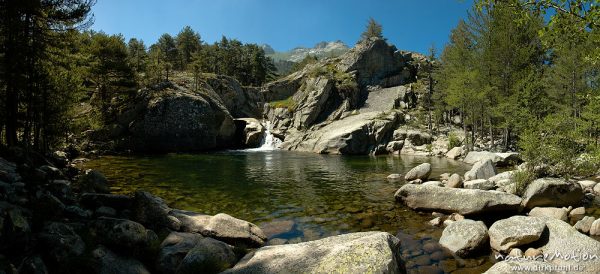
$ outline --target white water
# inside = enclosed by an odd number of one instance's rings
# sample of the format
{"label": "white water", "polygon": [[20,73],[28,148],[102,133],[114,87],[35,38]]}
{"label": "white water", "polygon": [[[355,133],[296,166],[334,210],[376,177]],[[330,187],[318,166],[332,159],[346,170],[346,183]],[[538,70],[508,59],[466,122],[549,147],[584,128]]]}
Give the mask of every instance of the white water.
{"label": "white water", "polygon": [[248,151],[270,151],[279,149],[281,145],[282,141],[271,133],[271,125],[270,121],[268,121],[264,124],[265,128],[265,132],[262,140],[261,141],[261,146],[257,148],[249,149],[245,150]]}

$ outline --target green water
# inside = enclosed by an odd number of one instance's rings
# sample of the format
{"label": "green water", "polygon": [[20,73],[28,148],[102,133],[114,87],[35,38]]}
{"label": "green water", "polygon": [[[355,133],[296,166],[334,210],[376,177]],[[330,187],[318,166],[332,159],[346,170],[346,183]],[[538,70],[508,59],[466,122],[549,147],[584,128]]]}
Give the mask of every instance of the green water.
{"label": "green water", "polygon": [[[487,257],[463,260],[453,258],[436,245],[443,229],[431,227],[427,222],[432,219],[431,214],[416,212],[394,201],[394,193],[404,182],[390,182],[385,178],[391,173],[405,173],[416,165],[426,162],[432,163],[432,178],[438,178],[441,173],[463,173],[471,167],[460,162],[436,157],[385,156],[379,157],[358,156],[353,157],[279,151],[231,151],[207,154],[172,154],[160,156],[105,156],[86,163],[85,168],[98,169],[108,177],[114,193],[130,193],[139,189],[144,189],[165,199],[171,207],[209,214],[225,213],[258,224],[270,239],[270,243],[283,242],[291,243],[313,240],[348,232],[380,230],[390,232],[403,240],[403,254],[410,272],[432,272],[436,270],[447,272],[482,272],[491,265]],[[432,247],[423,251],[424,244]]]}

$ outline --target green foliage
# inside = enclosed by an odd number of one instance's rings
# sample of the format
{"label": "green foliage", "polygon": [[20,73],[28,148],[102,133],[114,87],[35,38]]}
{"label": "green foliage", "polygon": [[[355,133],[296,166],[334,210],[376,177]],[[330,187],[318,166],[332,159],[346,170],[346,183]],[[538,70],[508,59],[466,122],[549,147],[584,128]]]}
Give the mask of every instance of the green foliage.
{"label": "green foliage", "polygon": [[318,58],[309,54],[301,61],[293,65],[290,71],[290,74],[301,70],[305,67],[310,64],[313,64],[318,62]]}
{"label": "green foliage", "polygon": [[193,55],[193,60],[192,65],[203,72],[228,75],[234,77],[244,85],[258,86],[274,78],[274,71],[276,70],[271,59],[265,55],[264,50],[259,46],[255,44],[243,44],[239,41],[234,39],[230,40],[223,36],[220,42],[210,45],[203,46],[198,52]]}
{"label": "green foliage", "polygon": [[515,194],[521,196],[522,196],[529,185],[532,181],[536,179],[536,174],[530,169],[532,168],[528,168],[524,170],[518,170],[514,171],[513,176],[515,183],[514,188],[515,186]]}
{"label": "green foliage", "polygon": [[289,111],[291,112],[295,110],[296,106],[296,102],[293,99],[293,97],[291,97],[281,100],[269,102],[270,107],[275,108],[285,108]]}
{"label": "green foliage", "polygon": [[452,149],[452,148],[461,146],[461,141],[457,134],[453,132],[450,132],[448,136],[448,149]]}
{"label": "green foliage", "polygon": [[382,28],[382,26],[371,17],[368,21],[365,31],[361,34],[361,41],[363,41],[368,40],[372,38],[376,38],[383,39]]}
{"label": "green foliage", "polygon": [[115,104],[115,99],[120,103],[129,101],[132,95],[130,91],[136,87],[134,73],[133,69],[128,61],[128,49],[121,35],[109,35],[101,33],[91,33],[89,45],[85,50],[89,55],[89,80],[93,85],[96,100],[94,102],[99,108],[102,118],[105,123],[112,121],[115,117],[119,103]]}
{"label": "green foliage", "polygon": [[519,143],[524,158],[531,166],[548,166],[551,175],[569,177],[576,175],[591,175],[598,171],[600,167],[599,148],[597,144],[591,143],[589,138],[583,133],[587,130],[581,119],[576,118],[564,113],[557,113],[549,115],[540,121],[532,121],[530,127],[523,135]]}
{"label": "green foliage", "polygon": [[186,68],[193,60],[193,55],[199,51],[202,47],[202,43],[200,35],[194,31],[192,29],[190,26],[185,26],[179,33],[176,37],[175,40],[180,59],[178,63],[177,69],[182,70]]}

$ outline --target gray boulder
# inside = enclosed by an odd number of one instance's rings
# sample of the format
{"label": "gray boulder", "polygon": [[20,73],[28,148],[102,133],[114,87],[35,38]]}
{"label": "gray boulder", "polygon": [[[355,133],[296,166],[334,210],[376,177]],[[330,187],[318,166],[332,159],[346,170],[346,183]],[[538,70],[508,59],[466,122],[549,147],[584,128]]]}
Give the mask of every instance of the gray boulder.
{"label": "gray boulder", "polygon": [[445,154],[447,158],[453,159],[454,160],[460,157],[464,152],[463,148],[461,147],[455,147],[451,149]]}
{"label": "gray boulder", "polygon": [[146,228],[142,225],[136,222],[124,219],[120,219],[105,217],[101,217],[92,223],[92,233],[100,243],[114,247],[133,249],[137,247],[146,246],[148,243],[148,234]]}
{"label": "gray boulder", "polygon": [[512,248],[528,244],[539,240],[546,227],[546,223],[545,219],[533,217],[519,216],[514,216],[507,219],[496,221],[489,229],[490,244],[493,249],[507,254]]}
{"label": "gray boulder", "polygon": [[529,216],[542,217],[548,217],[564,221],[568,221],[568,210],[565,208],[543,207],[535,207],[529,212]]}
{"label": "gray boulder", "polygon": [[406,181],[410,181],[418,179],[425,180],[428,178],[431,173],[431,164],[427,163],[423,163],[413,168],[408,172],[406,173],[405,178]]}
{"label": "gray boulder", "polygon": [[181,221],[181,231],[199,233],[204,236],[211,237],[225,242],[238,247],[259,247],[264,245],[267,239],[265,235],[259,227],[246,221],[238,219],[226,214],[222,213],[213,216],[184,211],[173,211],[172,214]]}
{"label": "gray boulder", "polygon": [[386,232],[359,232],[330,237],[319,240],[293,244],[289,244],[263,247],[248,254],[231,269],[225,271],[224,273],[405,273],[404,265],[399,254],[400,240]]}
{"label": "gray boulder", "polygon": [[461,188],[463,185],[462,179],[459,175],[455,173],[450,176],[448,180],[447,186],[451,188]]}
{"label": "gray boulder", "polygon": [[158,255],[156,266],[157,270],[162,273],[176,273],[176,272],[184,258],[188,253],[203,237],[202,235],[195,233],[171,232],[163,241],[160,246],[160,251]]}
{"label": "gray boulder", "polygon": [[236,119],[235,118],[236,128],[240,132],[236,135],[241,135],[241,140],[238,141],[243,147],[256,148],[260,146],[263,139],[265,135],[265,128],[260,122],[260,121],[254,118],[240,118]]}
{"label": "gray boulder", "polygon": [[594,217],[586,216],[585,216],[574,225],[574,228],[581,232],[586,234],[589,233],[593,224],[596,219]]}
{"label": "gray boulder", "polygon": [[500,157],[495,154],[497,153],[494,153],[486,151],[471,151],[464,157],[463,161],[468,164],[474,164],[481,161],[491,160],[492,162],[496,162],[500,160]]}
{"label": "gray boulder", "polygon": [[475,254],[486,247],[488,240],[488,232],[487,228],[483,222],[466,219],[453,222],[445,228],[440,239],[439,243],[443,246],[461,257],[467,257]]}
{"label": "gray boulder", "polygon": [[[580,233],[572,226],[565,222],[547,217],[546,225],[548,229],[548,241],[540,248],[543,254],[554,255],[547,261],[553,265],[566,266],[571,265],[572,268],[575,265],[582,267],[586,273],[600,273],[600,259],[598,255],[600,251],[600,242]],[[567,255],[574,254],[579,257],[579,261],[574,261],[575,257],[566,258],[559,256],[555,256],[558,254]],[[587,260],[583,259],[586,255]]]}
{"label": "gray boulder", "polygon": [[393,111],[388,113],[370,112],[353,115],[340,120],[333,121],[323,126],[310,131],[289,130],[282,145],[283,149],[312,152],[324,154],[344,154],[365,155],[374,152],[379,146],[383,146],[384,149],[395,127],[400,123],[401,119],[397,112]]}
{"label": "gray boulder", "polygon": [[144,191],[136,191],[133,200],[133,208],[134,220],[150,227],[155,228],[168,228],[172,230],[179,230],[181,225],[180,221],[169,214],[171,210],[162,199]]}
{"label": "gray boulder", "polygon": [[492,182],[485,179],[475,179],[477,180],[473,180],[464,182],[464,188],[469,189],[491,190],[495,188],[495,184]]}
{"label": "gray boulder", "polygon": [[90,169],[88,169],[80,177],[78,181],[80,187],[83,192],[100,193],[110,193],[110,190],[108,186],[108,181],[104,175],[98,171]]}
{"label": "gray boulder", "polygon": [[96,262],[94,269],[96,273],[101,274],[113,274],[117,273],[138,274],[151,274],[142,263],[134,259],[130,258],[121,257],[105,247],[100,246],[92,251],[92,256]]}
{"label": "gray boulder", "polygon": [[542,179],[537,179],[530,183],[523,194],[523,206],[530,209],[537,207],[547,207],[578,206],[582,201],[584,194],[580,185],[576,183],[569,182],[563,179],[553,178],[540,178]]}
{"label": "gray boulder", "polygon": [[470,171],[466,172],[464,177],[466,182],[467,181],[479,179],[487,179],[492,177],[496,174],[496,170],[492,161],[488,159],[487,160],[483,160],[475,163],[473,167],[472,167]]}
{"label": "gray boulder", "polygon": [[181,262],[177,272],[181,274],[205,273],[209,274],[214,273],[219,273],[232,267],[237,262],[237,258],[232,246],[217,240],[210,238],[203,238],[188,252]]}
{"label": "gray boulder", "polygon": [[494,191],[487,191],[475,189],[441,188],[427,187],[416,185],[408,184],[401,187],[395,194],[396,200],[402,202],[412,209],[451,213],[458,213],[464,215],[469,215],[493,212],[516,212],[520,209],[521,198],[515,195]]}

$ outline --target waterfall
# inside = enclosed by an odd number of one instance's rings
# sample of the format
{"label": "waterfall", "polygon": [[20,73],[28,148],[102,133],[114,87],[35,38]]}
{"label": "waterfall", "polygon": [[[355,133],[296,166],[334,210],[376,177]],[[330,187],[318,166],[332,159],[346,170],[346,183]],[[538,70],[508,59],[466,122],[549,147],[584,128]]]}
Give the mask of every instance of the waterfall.
{"label": "waterfall", "polygon": [[282,142],[279,138],[275,137],[271,132],[271,123],[272,122],[268,121],[264,124],[265,130],[263,138],[262,138],[260,147],[252,149],[249,149],[249,151],[268,151],[275,150],[279,149]]}

